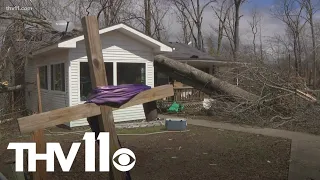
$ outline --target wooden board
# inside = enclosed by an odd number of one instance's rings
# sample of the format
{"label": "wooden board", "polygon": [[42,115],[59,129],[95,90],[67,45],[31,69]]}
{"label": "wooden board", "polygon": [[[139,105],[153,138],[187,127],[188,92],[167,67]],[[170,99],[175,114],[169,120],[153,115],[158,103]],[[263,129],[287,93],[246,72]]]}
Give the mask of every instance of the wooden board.
{"label": "wooden board", "polygon": [[153,101],[168,97],[169,97],[174,95],[173,86],[171,85],[165,85],[161,86],[155,87],[149,90],[144,91],[140,93],[123,105],[118,109],[122,109],[127,107],[130,107],[135,105],[142,104]]}
{"label": "wooden board", "polygon": [[[84,32],[86,51],[88,59],[89,68],[92,87],[92,89],[96,88],[96,87],[108,85],[107,80],[106,72],[103,58],[101,44],[97,17],[93,16],[86,16],[88,17],[83,17],[81,21]],[[108,106],[100,105],[100,110],[101,114],[97,116],[88,118],[88,121],[91,121],[91,123],[98,123],[100,132],[109,132],[110,138],[110,149],[109,153],[110,153],[109,157],[111,157],[117,150],[121,148],[115,129],[113,114],[112,112],[112,108]],[[111,166],[109,176],[109,180],[126,180],[125,173],[118,170],[113,166]],[[112,162],[111,158],[109,162]]]}
{"label": "wooden board", "polygon": [[[46,144],[45,142],[43,129],[38,129],[33,132],[32,137],[33,142],[37,143],[36,144],[36,152],[40,154],[42,154],[46,153]],[[36,160],[36,172],[33,173],[33,180],[45,180],[47,179],[46,166],[46,162],[41,160],[42,161],[38,160],[37,162]],[[42,113],[42,105],[41,92],[40,81],[40,77],[39,66],[37,69],[37,77],[36,75],[37,83],[38,102],[38,113]]]}
{"label": "wooden board", "polygon": [[[23,117],[18,119],[19,128],[21,133],[25,133],[49,127],[52,127],[57,125],[66,123],[72,121],[95,116],[101,114],[100,107],[92,103],[82,104],[74,106],[59,109],[29,116]],[[171,96],[174,94],[172,85],[166,85],[162,86],[156,87],[155,88],[141,92],[125,104],[118,108],[113,108],[113,110],[121,109],[133,106],[160,99]]]}

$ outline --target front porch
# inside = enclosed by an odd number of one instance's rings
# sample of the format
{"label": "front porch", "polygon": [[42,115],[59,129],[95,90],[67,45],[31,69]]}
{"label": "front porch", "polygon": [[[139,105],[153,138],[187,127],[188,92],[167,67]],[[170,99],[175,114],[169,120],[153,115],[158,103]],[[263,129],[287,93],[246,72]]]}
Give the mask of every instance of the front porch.
{"label": "front porch", "polygon": [[185,111],[189,111],[187,113],[198,112],[203,108],[204,104],[204,99],[209,96],[202,92],[201,91],[189,86],[184,86],[186,87],[174,87],[174,96],[168,97],[157,101],[157,105],[159,110],[164,113],[168,111],[166,110],[171,106],[173,102],[176,102],[183,105]]}
{"label": "front porch", "polygon": [[174,96],[163,99],[163,101],[171,102],[175,101],[176,102],[180,102],[184,103],[189,102],[202,102],[207,95],[199,90],[195,89],[195,88],[188,86],[184,86],[186,87],[174,87]]}
{"label": "front porch", "polygon": [[[158,72],[156,66],[155,68],[155,86],[158,86],[168,84],[172,84],[174,87],[174,96],[169,97],[159,100],[158,101],[158,107],[161,111],[165,111],[170,107],[173,102],[176,102],[183,105],[184,106],[186,111],[190,111],[195,112],[193,111],[198,111],[203,108],[203,103],[205,98],[208,98],[208,95],[207,95],[201,91],[194,88],[185,84],[182,82],[177,81],[170,77],[162,73]],[[212,62],[204,61],[202,62],[198,60],[196,61],[189,60],[187,61],[182,61],[180,62],[185,63],[194,67],[202,71],[213,75],[216,71],[217,67],[215,63],[216,62]]]}

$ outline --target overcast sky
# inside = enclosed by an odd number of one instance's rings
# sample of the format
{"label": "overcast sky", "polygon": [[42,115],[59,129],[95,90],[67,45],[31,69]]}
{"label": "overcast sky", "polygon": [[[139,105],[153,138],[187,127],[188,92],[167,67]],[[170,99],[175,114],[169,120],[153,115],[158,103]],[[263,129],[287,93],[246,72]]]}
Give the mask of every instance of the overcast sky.
{"label": "overcast sky", "polygon": [[[277,19],[272,17],[270,14],[270,10],[272,6],[275,2],[275,0],[250,0],[246,3],[245,3],[241,9],[242,16],[240,22],[240,34],[242,43],[246,44],[244,43],[247,41],[251,43],[252,38],[252,34],[250,26],[248,21],[252,20],[251,12],[254,7],[258,9],[262,16],[262,31],[263,39],[267,39],[267,38],[276,34],[283,34],[285,27],[283,23]],[[203,32],[205,35],[212,32],[211,26],[218,26],[218,20],[214,18],[214,13],[210,6],[204,11],[203,28]],[[172,16],[167,16],[169,17],[165,20],[170,24],[169,28],[170,36],[170,41],[177,41],[177,35],[181,29],[179,25],[176,21]]]}

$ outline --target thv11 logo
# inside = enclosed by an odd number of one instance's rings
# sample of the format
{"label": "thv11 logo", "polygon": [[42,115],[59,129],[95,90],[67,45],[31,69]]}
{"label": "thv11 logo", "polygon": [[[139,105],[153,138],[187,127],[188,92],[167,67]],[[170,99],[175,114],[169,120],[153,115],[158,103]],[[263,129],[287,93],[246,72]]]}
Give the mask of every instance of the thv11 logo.
{"label": "thv11 logo", "polygon": [[[64,172],[69,172],[72,165],[79,149],[81,144],[80,142],[76,143],[73,143],[66,158],[59,143],[46,143],[46,154],[36,154],[36,143],[27,143],[9,143],[7,149],[15,149],[15,156],[16,166],[15,168],[17,172],[23,172],[23,151],[28,149],[28,172],[36,172],[36,160],[46,160],[46,168],[47,172],[54,172],[54,155],[56,155],[58,161],[61,167]],[[129,149],[125,148],[121,148],[114,153],[112,159],[113,164],[116,169],[123,172],[131,170],[134,167],[136,160],[135,154]],[[99,168],[100,172],[109,172],[110,168],[109,149],[110,149],[109,136],[109,132],[101,132],[96,140],[99,140]],[[85,172],[95,172],[95,145],[96,141],[94,132],[86,132],[83,138],[85,142]],[[118,159],[118,162],[115,160]]]}

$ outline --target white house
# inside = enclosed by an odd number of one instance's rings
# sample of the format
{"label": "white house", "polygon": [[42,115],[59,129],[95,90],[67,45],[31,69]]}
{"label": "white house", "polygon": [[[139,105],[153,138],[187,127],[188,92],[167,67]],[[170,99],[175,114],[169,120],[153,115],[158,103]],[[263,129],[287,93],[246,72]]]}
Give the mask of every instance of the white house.
{"label": "white house", "polygon": [[[44,48],[32,53],[33,57],[26,62],[25,73],[25,78],[26,84],[31,84],[26,87],[26,108],[37,113],[38,105],[38,99],[36,85],[36,70],[39,66],[40,74],[40,78],[41,92],[43,111],[48,111],[69,106],[73,106],[85,102],[86,98],[91,90],[90,77],[84,41],[84,36],[80,36]],[[107,73],[108,84],[113,85],[143,83],[152,87],[154,86],[154,67],[153,63],[154,55],[172,51],[172,48],[124,24],[117,25],[99,30],[102,46],[102,51]],[[145,118],[144,111],[142,105],[139,105],[128,108],[114,111],[113,113],[115,122],[136,120]],[[87,125],[86,118],[81,120],[73,121],[67,124],[71,127]]]}

